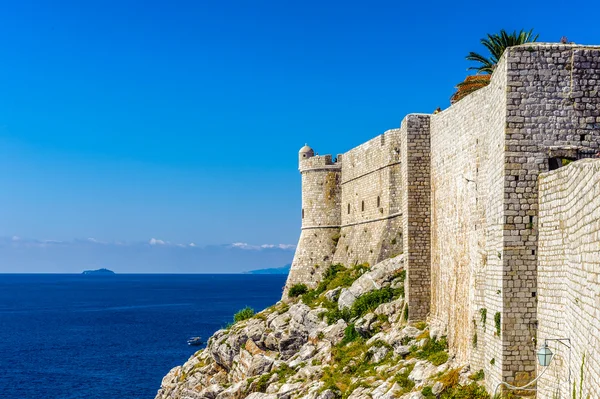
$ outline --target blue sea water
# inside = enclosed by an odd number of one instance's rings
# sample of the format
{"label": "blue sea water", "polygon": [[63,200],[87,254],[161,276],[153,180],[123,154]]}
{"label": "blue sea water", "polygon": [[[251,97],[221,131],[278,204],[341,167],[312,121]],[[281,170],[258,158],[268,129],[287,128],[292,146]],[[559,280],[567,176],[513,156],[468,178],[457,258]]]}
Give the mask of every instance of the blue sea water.
{"label": "blue sea water", "polygon": [[200,336],[205,340],[215,331],[229,322],[236,311],[247,305],[259,310],[274,304],[280,298],[285,279],[284,275],[124,275],[102,276],[66,275],[0,275],[0,398],[23,399],[135,399],[152,399],[160,385],[162,377],[174,366],[182,364],[199,348],[186,346],[186,339],[191,336]]}

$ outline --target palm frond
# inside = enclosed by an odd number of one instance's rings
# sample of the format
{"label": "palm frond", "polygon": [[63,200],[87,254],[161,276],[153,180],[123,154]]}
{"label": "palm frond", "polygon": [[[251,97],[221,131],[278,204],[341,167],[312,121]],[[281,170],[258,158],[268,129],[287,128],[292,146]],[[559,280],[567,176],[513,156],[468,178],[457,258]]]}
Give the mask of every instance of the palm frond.
{"label": "palm frond", "polygon": [[510,47],[526,43],[537,41],[539,35],[533,33],[533,29],[526,31],[522,29],[517,33],[516,30],[510,33],[502,28],[499,33],[489,34],[484,38],[480,39],[480,43],[487,49],[490,55],[486,57],[478,53],[470,52],[465,59],[478,63],[479,65],[469,67],[468,70],[474,70],[485,73],[493,73],[495,66],[499,61],[506,49]]}

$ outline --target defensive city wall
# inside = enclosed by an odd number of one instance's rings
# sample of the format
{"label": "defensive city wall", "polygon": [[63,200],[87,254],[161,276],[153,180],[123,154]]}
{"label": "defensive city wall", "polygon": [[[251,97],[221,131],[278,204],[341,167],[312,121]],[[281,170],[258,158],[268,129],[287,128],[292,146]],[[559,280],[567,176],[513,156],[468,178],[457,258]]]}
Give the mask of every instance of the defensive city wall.
{"label": "defensive city wall", "polygon": [[[300,170],[302,177],[302,232],[286,287],[302,282],[314,287],[329,264],[375,263],[402,253],[407,272],[406,289],[410,320],[426,320],[446,330],[451,350],[459,361],[469,362],[476,369],[484,369],[488,388],[492,390],[502,381],[519,386],[541,375],[537,393],[539,398],[567,397],[576,381],[578,397],[600,393],[600,239],[600,160],[593,160],[600,149],[600,47],[535,43],[507,49],[496,68],[490,84],[435,115],[407,115],[399,129],[393,129],[335,158],[317,155],[307,146],[300,151]],[[546,339],[569,338],[565,346],[562,341],[547,341],[556,357],[548,369],[537,367],[535,352]]]}

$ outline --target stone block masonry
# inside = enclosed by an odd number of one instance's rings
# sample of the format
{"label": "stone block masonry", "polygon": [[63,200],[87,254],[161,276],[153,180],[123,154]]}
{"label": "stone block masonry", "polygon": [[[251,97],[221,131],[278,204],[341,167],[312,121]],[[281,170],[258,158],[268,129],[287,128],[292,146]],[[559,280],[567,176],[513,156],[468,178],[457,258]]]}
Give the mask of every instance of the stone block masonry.
{"label": "stone block masonry", "polygon": [[600,160],[582,160],[555,171],[544,173],[540,176],[539,201],[540,207],[539,212],[538,299],[538,315],[539,325],[537,333],[538,344],[549,338],[569,338],[571,349],[553,340],[548,343],[555,355],[547,372],[542,376],[539,385],[538,398],[551,399],[555,397],[570,398],[575,387],[577,398],[598,397],[600,387]]}
{"label": "stone block masonry", "polygon": [[506,63],[503,59],[498,65],[489,85],[468,96],[444,111],[431,117],[431,306],[430,321],[446,326],[449,343],[460,362],[470,362],[474,369],[484,369],[489,387],[501,382],[504,356],[502,341],[494,325],[494,314],[503,312],[502,282],[503,270],[502,254],[504,243],[504,135],[506,115]]}
{"label": "stone block masonry", "polygon": [[[599,246],[593,244],[598,232],[584,223],[597,219],[593,187],[587,182],[599,180],[597,164],[578,160],[593,157],[600,149],[600,48],[574,45],[534,43],[509,48],[500,60],[488,85],[436,115],[408,115],[399,126],[343,154],[334,163],[331,156],[316,156],[308,146],[300,152],[300,171],[302,175],[303,228],[287,286],[300,282],[313,286],[320,280],[322,271],[333,262],[348,265],[366,262],[373,264],[403,252],[407,271],[406,290],[410,320],[427,320],[444,327],[456,358],[485,371],[487,387],[492,391],[500,381],[522,385],[536,376],[536,339],[553,331],[573,336],[576,361],[582,363],[585,350],[597,359],[599,337],[593,327],[600,309],[600,283],[594,271],[600,260]],[[584,364],[584,392],[600,393],[596,361],[585,355],[589,365]],[[549,378],[540,380],[540,397],[550,397]],[[556,373],[575,370],[572,365],[556,364]],[[548,229],[544,226],[559,226],[569,237]],[[567,314],[564,321],[557,318],[556,310]],[[540,175],[557,168],[561,170],[544,175],[540,184]],[[575,192],[564,193],[563,188],[571,187]],[[579,332],[590,330],[591,336]]]}
{"label": "stone block masonry", "polygon": [[401,145],[402,161],[401,174],[403,185],[402,205],[403,221],[402,229],[404,258],[407,275],[405,291],[409,309],[409,320],[424,320],[429,315],[431,293],[430,222],[431,218],[430,207],[430,115],[418,115],[414,114],[407,116],[401,125]]}

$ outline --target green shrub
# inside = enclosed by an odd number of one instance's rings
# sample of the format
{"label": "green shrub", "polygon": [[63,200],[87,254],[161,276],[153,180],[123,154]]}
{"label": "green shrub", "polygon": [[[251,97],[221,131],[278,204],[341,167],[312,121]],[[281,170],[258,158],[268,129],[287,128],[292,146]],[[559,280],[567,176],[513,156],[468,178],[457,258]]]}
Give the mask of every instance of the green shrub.
{"label": "green shrub", "polygon": [[432,391],[432,387],[428,386],[426,387],[425,387],[421,390],[421,394],[426,398],[424,399],[436,399],[436,397],[433,393]]}
{"label": "green shrub", "polygon": [[434,366],[438,366],[443,364],[447,362],[448,358],[448,353],[444,351],[442,352],[438,352],[434,353],[427,357],[427,360],[431,362]]}
{"label": "green shrub", "polygon": [[474,381],[478,381],[483,380],[485,376],[484,374],[484,370],[482,369],[478,371],[469,376],[470,379]]}
{"label": "green shrub", "polygon": [[399,276],[402,283],[403,282],[406,280],[406,269],[405,271],[404,269],[399,272]]}
{"label": "green shrub", "polygon": [[480,318],[482,326],[484,331],[486,330],[487,310],[486,308],[485,308],[481,308],[479,312],[480,312]]}
{"label": "green shrub", "polygon": [[481,386],[476,383],[472,383],[465,386],[453,386],[446,390],[440,395],[440,399],[489,399],[490,395],[486,392],[485,388]]}
{"label": "green shrub", "polygon": [[247,306],[246,307],[237,312],[234,316],[234,322],[236,323],[241,321],[246,320],[254,316],[255,312],[254,309],[251,308]]}
{"label": "green shrub", "polygon": [[400,290],[389,287],[386,287],[379,290],[369,292],[357,298],[351,308],[351,313],[352,317],[359,317],[375,309],[381,304],[392,301],[396,297],[400,296]]}
{"label": "green shrub", "polygon": [[270,379],[272,375],[271,373],[267,373],[260,376],[256,382],[255,386],[254,387],[254,391],[257,392],[265,393],[268,386],[268,382]]}
{"label": "green shrub", "polygon": [[496,330],[496,334],[499,338],[501,335],[501,314],[502,313],[498,312],[496,314],[495,312],[494,318]]}
{"label": "green shrub", "polygon": [[354,324],[350,324],[345,328],[344,333],[344,337],[340,343],[338,345],[343,346],[351,342],[355,341],[361,337],[359,333],[356,330]]}
{"label": "green shrub", "polygon": [[447,347],[447,342],[445,337],[443,337],[438,340],[434,338],[430,340],[420,349],[415,346],[410,348],[412,353],[413,349],[415,351],[414,356],[420,359],[425,359],[429,361],[436,366],[438,366],[444,363],[448,360]]}
{"label": "green shrub", "polygon": [[336,264],[328,267],[323,274],[322,280],[315,289],[309,290],[302,295],[302,301],[307,305],[312,307],[317,304],[319,296],[325,292],[340,287],[348,287],[361,275],[369,268],[366,264],[358,265],[352,268],[346,268],[340,264]]}
{"label": "green shrub", "polygon": [[308,288],[305,284],[299,283],[301,284],[296,284],[291,287],[288,293],[289,297],[295,298],[308,292]]}
{"label": "green shrub", "polygon": [[397,394],[403,394],[409,392],[413,389],[415,385],[414,381],[410,380],[408,377],[414,368],[414,364],[410,364],[412,365],[407,366],[404,372],[396,374],[393,380],[398,383],[402,388],[401,392],[397,392]]}
{"label": "green shrub", "polygon": [[338,320],[342,319],[347,322],[351,319],[351,314],[350,310],[346,308],[340,310],[336,307],[330,309],[324,313],[324,317],[326,321],[329,325],[336,323]]}

